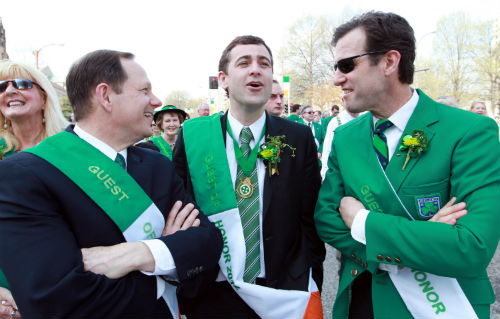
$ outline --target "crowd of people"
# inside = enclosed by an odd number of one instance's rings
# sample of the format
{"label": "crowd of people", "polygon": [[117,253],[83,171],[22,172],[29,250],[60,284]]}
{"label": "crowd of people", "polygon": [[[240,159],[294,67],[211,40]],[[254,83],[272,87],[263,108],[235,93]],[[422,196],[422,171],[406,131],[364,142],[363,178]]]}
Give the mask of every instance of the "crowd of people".
{"label": "crowd of people", "polygon": [[36,68],[10,61],[0,61],[0,179],[0,318],[181,318],[323,318],[321,298],[326,243],[339,250],[340,268],[338,290],[332,313],[334,318],[488,318],[495,298],[486,271],[500,238],[500,146],[497,123],[486,115],[485,103],[476,100],[468,111],[436,102],[419,89],[412,87],[415,55],[415,37],[410,24],[398,14],[371,11],[357,16],[335,29],[332,41],[336,56],[334,84],[341,87],[343,106],[333,105],[327,114],[308,105],[290,104],[290,116],[283,118],[283,90],[273,76],[273,54],[262,38],[249,35],[236,37],[221,53],[218,80],[229,100],[229,110],[211,115],[209,103],[199,104],[197,117],[191,119],[179,106],[165,105],[155,95],[145,70],[135,61],[132,53],[109,50],[91,51],[73,64],[65,80],[75,122],[69,125],[62,115],[52,83]]}

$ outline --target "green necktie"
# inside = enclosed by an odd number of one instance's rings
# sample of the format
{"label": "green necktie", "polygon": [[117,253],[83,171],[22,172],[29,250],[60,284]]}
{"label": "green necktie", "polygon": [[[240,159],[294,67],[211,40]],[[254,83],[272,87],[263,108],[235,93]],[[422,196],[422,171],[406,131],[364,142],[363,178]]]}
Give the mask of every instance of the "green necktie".
{"label": "green necktie", "polygon": [[389,128],[394,124],[387,119],[381,119],[376,123],[374,132],[373,141],[374,148],[380,163],[385,171],[388,164],[389,159],[388,152],[387,139],[384,133]]}
{"label": "green necktie", "polygon": [[114,161],[119,164],[122,168],[126,170],[126,163],[124,157],[119,153],[118,152]]}
{"label": "green necktie", "polygon": [[[257,170],[257,164],[249,177],[244,174],[239,164],[237,168],[236,185],[236,197],[245,239],[246,253],[245,269],[243,278],[244,282],[253,283],[260,273],[260,229],[259,212],[260,208],[259,203],[259,192]],[[241,143],[240,148],[246,159],[251,151],[249,144],[253,137],[251,130],[247,127],[243,127],[240,137]]]}

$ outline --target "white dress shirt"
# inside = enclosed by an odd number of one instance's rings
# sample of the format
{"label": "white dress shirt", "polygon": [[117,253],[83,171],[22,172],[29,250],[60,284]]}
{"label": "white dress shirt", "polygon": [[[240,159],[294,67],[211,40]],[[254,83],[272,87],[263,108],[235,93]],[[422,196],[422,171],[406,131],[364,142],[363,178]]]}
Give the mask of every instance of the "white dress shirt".
{"label": "white dress shirt", "polygon": [[[258,277],[265,278],[264,248],[263,241],[262,225],[263,219],[263,196],[264,182],[266,170],[264,163],[261,159],[257,159],[257,173],[259,189],[259,217],[260,229],[259,227],[260,235],[260,269],[261,271]],[[226,152],[234,190],[235,187],[237,171],[237,162],[235,154],[233,139],[226,130]],[[265,137],[259,138],[261,137],[266,120],[265,111],[259,119],[249,126],[250,129],[254,138],[249,144],[249,145],[252,150],[260,138],[259,148],[265,141]],[[240,134],[244,126],[232,116],[230,108],[228,114],[228,119],[231,129],[232,134],[238,142],[238,145],[241,145]],[[224,281],[226,279],[220,271],[216,281]]]}
{"label": "white dress shirt", "polygon": [[341,112],[337,116],[332,118],[327,126],[326,133],[323,144],[323,150],[321,158],[321,174],[322,180],[324,180],[326,173],[328,169],[328,160],[331,150],[335,129],[339,126],[344,124],[350,121],[355,118],[349,113],[345,110]]}
{"label": "white dress shirt", "polygon": [[[155,261],[155,269],[153,273],[147,272],[141,272],[147,275],[163,275],[172,277],[177,279],[176,267],[172,256],[167,246],[161,240],[155,239],[150,240],[143,240],[142,242],[150,249]],[[100,151],[114,161],[119,152],[124,158],[126,164],[128,153],[126,148],[118,152],[110,146],[82,129],[77,123],[74,128],[74,132],[82,139]],[[158,277],[157,278],[157,298],[161,297],[165,289],[165,282]]]}
{"label": "white dress shirt", "polygon": [[[419,98],[417,91],[413,89],[413,94],[409,101],[405,104],[397,111],[388,118],[394,125],[389,128],[384,132],[387,139],[389,162],[392,157],[397,147],[402,134],[407,124],[417,105]],[[351,232],[352,237],[357,241],[366,245],[366,238],[365,225],[367,217],[370,211],[363,209],[358,212],[353,221]],[[387,267],[392,265],[379,264],[379,268],[389,271],[396,271],[398,267]],[[373,117],[373,125],[375,125],[380,119]]]}

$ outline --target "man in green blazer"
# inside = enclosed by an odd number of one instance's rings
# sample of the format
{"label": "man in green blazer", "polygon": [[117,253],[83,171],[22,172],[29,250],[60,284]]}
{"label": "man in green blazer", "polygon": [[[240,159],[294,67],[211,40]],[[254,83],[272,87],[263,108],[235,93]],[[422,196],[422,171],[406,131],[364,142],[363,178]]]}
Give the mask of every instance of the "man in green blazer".
{"label": "man in green blazer", "polygon": [[300,117],[299,116],[301,109],[301,105],[299,104],[295,104],[291,106],[290,109],[291,114],[287,117],[285,118],[288,120],[303,124],[304,124],[304,122],[302,118]]}
{"label": "man in green blazer", "polygon": [[[344,104],[350,112],[370,111],[336,130],[326,177],[321,189],[315,213],[316,228],[321,238],[342,253],[338,292],[333,309],[333,318],[420,318],[424,316],[443,318],[489,318],[491,305],[495,298],[486,270],[494,254],[500,234],[500,149],[497,125],[492,119],[435,102],[421,91],[409,87],[413,80],[415,49],[413,30],[405,19],[392,13],[368,12],[336,28],[332,43],[336,46],[336,58],[334,84],[342,87]],[[444,292],[440,283],[453,283],[453,293]],[[412,285],[400,283],[405,274]],[[416,287],[414,296],[408,293],[409,286]]]}

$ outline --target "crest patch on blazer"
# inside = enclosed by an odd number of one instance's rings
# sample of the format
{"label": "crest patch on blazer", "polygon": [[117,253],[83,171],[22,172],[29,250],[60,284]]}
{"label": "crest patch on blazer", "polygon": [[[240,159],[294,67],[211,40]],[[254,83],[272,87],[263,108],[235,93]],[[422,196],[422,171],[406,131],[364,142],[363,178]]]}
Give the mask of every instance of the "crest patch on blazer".
{"label": "crest patch on blazer", "polygon": [[440,195],[433,195],[435,194],[423,197],[418,197],[416,198],[417,208],[420,215],[425,218],[429,218],[433,216],[438,212],[441,207]]}

